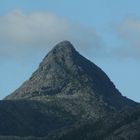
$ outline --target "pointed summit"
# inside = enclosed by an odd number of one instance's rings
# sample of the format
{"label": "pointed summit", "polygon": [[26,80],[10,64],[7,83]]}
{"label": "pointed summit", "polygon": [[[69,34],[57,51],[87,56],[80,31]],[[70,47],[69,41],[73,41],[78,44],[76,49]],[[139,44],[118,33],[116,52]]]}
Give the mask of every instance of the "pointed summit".
{"label": "pointed summit", "polygon": [[64,40],[66,41],[63,41],[57,44],[55,44],[57,45],[53,48],[57,50],[57,49],[60,50],[58,49],[67,50],[68,49],[73,50],[74,48],[70,41]]}
{"label": "pointed summit", "polygon": [[72,42],[65,40],[67,41],[63,41],[55,45],[56,46],[52,49],[48,55],[57,55],[58,54],[59,55],[63,54],[67,55],[65,54],[69,55],[76,51],[72,44],[70,43]]}
{"label": "pointed summit", "polygon": [[81,62],[82,64],[83,62],[83,67],[84,65],[83,61],[89,61],[87,60],[79,54],[71,43],[72,42],[67,41],[63,41],[55,45],[53,49],[49,52],[40,64],[39,68],[40,70],[44,68],[42,67],[46,68],[49,64],[50,68],[51,69],[56,71],[54,72],[57,72],[59,68],[65,70],[66,73],[66,70],[71,71],[73,71],[75,68],[75,73],[76,71],[76,70],[80,69],[80,65],[82,66]]}
{"label": "pointed summit", "polygon": [[69,41],[63,41],[59,43],[55,45],[55,46],[47,55],[43,60],[41,64],[41,65],[45,65],[49,63],[48,62],[52,63],[52,61],[61,61],[62,64],[62,61],[68,61],[66,60],[70,59],[68,60],[73,59],[74,55],[74,54],[78,53],[73,46]]}
{"label": "pointed summit", "polygon": [[100,68],[90,61],[85,58],[76,51],[72,44],[68,41],[63,41],[56,45],[48,54],[43,60],[40,64],[38,69],[32,74],[31,78],[27,81],[19,88],[5,99],[12,100],[17,100],[21,99],[28,100],[39,100],[49,102],[53,102],[58,103],[57,105],[62,107],[69,111],[77,114],[80,110],[79,109],[79,105],[83,112],[87,115],[96,117],[100,115],[108,110],[119,110],[125,106],[134,105],[134,102],[122,96],[121,94],[115,87],[108,77]]}

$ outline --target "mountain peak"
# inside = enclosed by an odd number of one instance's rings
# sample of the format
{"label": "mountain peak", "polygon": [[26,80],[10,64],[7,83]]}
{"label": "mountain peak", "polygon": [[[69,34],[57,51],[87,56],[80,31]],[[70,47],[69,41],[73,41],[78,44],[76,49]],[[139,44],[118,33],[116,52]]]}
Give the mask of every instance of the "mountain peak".
{"label": "mountain peak", "polygon": [[59,53],[64,53],[62,54],[66,53],[69,54],[67,53],[71,53],[75,51],[76,51],[74,47],[71,43],[71,42],[66,40],[64,41],[63,41],[55,45],[55,46],[50,52],[48,55],[50,54],[54,54],[52,55]]}
{"label": "mountain peak", "polygon": [[[40,64],[38,69],[33,73],[30,79],[25,82],[22,86],[13,93],[6,98],[12,100],[16,99],[37,100],[43,100],[59,102],[62,100],[65,104],[69,106],[67,102],[75,102],[76,105],[79,106],[78,104],[85,104],[89,110],[94,107],[96,108],[92,109],[98,114],[103,111],[110,109],[114,109],[116,110],[121,108],[127,105],[134,104],[132,101],[122,96],[120,92],[118,91],[105,73],[96,65],[78,53],[73,46],[69,41],[64,41],[57,44],[48,54],[43,60]],[[79,110],[75,110],[76,113]],[[94,114],[89,114],[92,115]]]}
{"label": "mountain peak", "polygon": [[44,66],[49,63],[51,63],[51,65],[55,63],[55,64],[57,63],[61,64],[63,63],[67,63],[69,65],[71,63],[73,63],[74,59],[75,56],[79,54],[71,43],[71,42],[66,40],[64,41],[63,41],[55,45],[53,49],[49,52],[43,60],[41,64],[40,65],[40,66]]}
{"label": "mountain peak", "polygon": [[61,48],[73,48],[73,46],[70,41],[66,40],[62,41],[57,44],[56,45],[54,48],[58,48],[56,47]]}
{"label": "mountain peak", "polygon": [[63,52],[61,53],[70,53],[74,51],[76,51],[74,47],[71,43],[72,42],[66,40],[64,41],[63,41],[55,45],[55,47],[51,50],[49,54],[54,54]]}

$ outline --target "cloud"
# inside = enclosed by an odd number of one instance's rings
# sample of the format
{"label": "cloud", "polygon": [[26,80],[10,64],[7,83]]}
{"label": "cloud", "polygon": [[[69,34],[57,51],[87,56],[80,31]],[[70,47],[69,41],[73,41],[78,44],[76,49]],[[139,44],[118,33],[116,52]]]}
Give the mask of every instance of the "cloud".
{"label": "cloud", "polygon": [[37,53],[45,50],[46,51],[51,49],[51,47],[60,41],[65,40],[69,40],[77,46],[77,48],[87,52],[92,52],[92,54],[96,54],[101,47],[101,39],[96,32],[94,28],[90,28],[77,24],[62,17],[60,17],[52,13],[46,12],[34,12],[26,14],[25,14],[19,10],[14,10],[2,16],[0,16],[0,57],[3,58],[7,58],[5,57],[12,58],[17,57],[22,58],[30,56],[32,53],[32,56],[35,52]]}
{"label": "cloud", "polygon": [[125,19],[121,21],[121,22],[117,27],[117,33],[119,36],[119,38],[122,42],[122,46],[119,48],[115,50],[118,55],[119,53],[119,56],[131,58],[140,58],[140,18],[125,18]]}
{"label": "cloud", "polygon": [[[140,58],[140,18],[125,18],[117,25],[116,32],[119,38],[115,38],[115,41],[118,47],[107,47],[106,48],[107,44],[103,42],[104,36],[100,37],[96,31],[95,28],[83,26],[84,25],[79,24],[60,16],[54,14],[49,12],[38,12],[24,13],[20,10],[14,10],[10,12],[0,16],[0,60],[10,59],[20,60],[32,60],[39,55],[41,57],[47,53],[53,46],[59,42],[64,40],[68,40],[72,42],[77,49],[84,55],[89,58],[97,57],[104,58]],[[110,32],[110,37],[112,34]],[[111,46],[111,44],[108,45]]]}

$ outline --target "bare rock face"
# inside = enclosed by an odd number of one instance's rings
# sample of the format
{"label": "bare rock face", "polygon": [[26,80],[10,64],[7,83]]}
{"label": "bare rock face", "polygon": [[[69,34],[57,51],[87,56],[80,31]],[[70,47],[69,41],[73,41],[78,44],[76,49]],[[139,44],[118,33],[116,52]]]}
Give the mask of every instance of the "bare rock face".
{"label": "bare rock face", "polygon": [[87,116],[91,116],[97,117],[101,116],[109,110],[111,111],[115,111],[127,106],[135,105],[134,102],[122,96],[120,92],[118,91],[105,73],[97,66],[79,54],[75,49],[72,44],[68,41],[63,41],[56,45],[47,55],[40,64],[38,69],[34,72],[30,79],[26,82],[12,94],[5,98],[7,100],[36,100],[53,103],[54,102],[59,106],[69,111],[73,114],[79,114],[84,113],[81,115]]}

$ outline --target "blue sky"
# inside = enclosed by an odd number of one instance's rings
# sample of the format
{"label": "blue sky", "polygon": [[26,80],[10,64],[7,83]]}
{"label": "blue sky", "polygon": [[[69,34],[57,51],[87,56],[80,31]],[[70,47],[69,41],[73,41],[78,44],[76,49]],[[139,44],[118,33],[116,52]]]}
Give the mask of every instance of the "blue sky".
{"label": "blue sky", "polygon": [[140,8],[139,10],[140,0],[119,0],[115,1],[109,0],[59,0],[60,1],[54,0],[2,0],[0,3],[0,66],[1,70],[0,77],[0,97],[1,99],[19,87],[24,81],[28,79],[34,70],[35,70],[42,59],[53,46],[60,41],[65,40],[70,40],[81,53],[102,68],[107,74],[124,96],[126,96],[136,101],[140,102],[139,86],[140,80],[139,72],[140,68]]}

